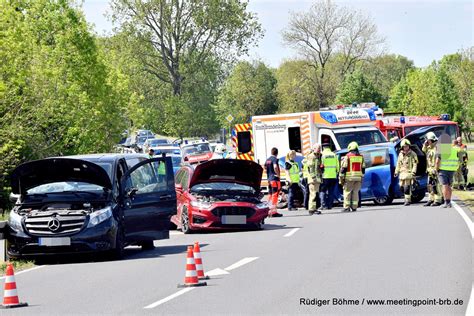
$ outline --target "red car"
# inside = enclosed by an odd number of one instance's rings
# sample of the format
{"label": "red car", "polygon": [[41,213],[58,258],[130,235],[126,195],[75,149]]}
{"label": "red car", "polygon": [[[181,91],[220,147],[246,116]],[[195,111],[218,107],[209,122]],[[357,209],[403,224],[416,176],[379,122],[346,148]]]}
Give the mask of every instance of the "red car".
{"label": "red car", "polygon": [[213,154],[210,148],[209,143],[205,142],[201,142],[199,143],[187,144],[182,146],[181,148],[183,160],[188,163],[191,164],[201,163],[210,160]]}
{"label": "red car", "polygon": [[171,221],[186,234],[195,230],[204,229],[208,230],[215,229],[255,228],[259,229],[263,228],[264,219],[268,216],[269,206],[266,202],[261,202],[260,185],[263,170],[261,166],[252,161],[229,159],[216,159],[195,166],[189,165],[183,166],[175,175],[175,185],[177,197],[177,214],[172,217]]}

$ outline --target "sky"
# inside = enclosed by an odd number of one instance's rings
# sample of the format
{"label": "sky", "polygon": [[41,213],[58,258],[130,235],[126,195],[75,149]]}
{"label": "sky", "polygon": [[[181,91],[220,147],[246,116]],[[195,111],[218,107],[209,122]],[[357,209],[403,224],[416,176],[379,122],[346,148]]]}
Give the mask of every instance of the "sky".
{"label": "sky", "polygon": [[[385,48],[386,52],[405,56],[414,62],[416,67],[426,67],[434,60],[438,60],[443,56],[469,47],[474,46],[474,0],[335,0],[338,5],[349,7],[371,16],[378,29],[379,34],[386,38]],[[277,67],[286,59],[297,57],[297,52],[283,44],[281,32],[288,24],[290,17],[290,12],[301,12],[307,10],[313,2],[309,0],[250,0],[248,10],[256,14],[265,32],[257,47],[251,48],[249,56],[245,59],[259,59],[272,67]],[[97,34],[112,33],[113,24],[105,17],[106,12],[110,11],[108,0],[84,0],[83,6],[87,21],[93,25]]]}

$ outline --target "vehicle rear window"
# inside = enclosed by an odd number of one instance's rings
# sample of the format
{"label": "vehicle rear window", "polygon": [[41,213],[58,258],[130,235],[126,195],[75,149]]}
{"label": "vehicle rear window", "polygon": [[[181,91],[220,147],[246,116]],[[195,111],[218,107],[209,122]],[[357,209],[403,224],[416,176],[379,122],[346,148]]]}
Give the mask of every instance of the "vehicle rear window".
{"label": "vehicle rear window", "polygon": [[368,145],[387,142],[387,141],[383,134],[378,130],[371,130],[359,131],[355,130],[352,132],[335,132],[335,136],[339,144],[341,149],[347,148],[349,144],[354,141],[358,143],[359,146]]}
{"label": "vehicle rear window", "polygon": [[[444,132],[444,133],[448,134],[451,138],[451,140],[454,140],[457,136],[457,130],[456,125],[450,124],[443,125],[441,124],[439,125],[428,125],[410,126],[406,126],[404,127],[405,131],[405,135],[407,135],[412,132],[420,128],[425,127],[433,126],[444,127],[443,131],[439,133],[440,134]],[[438,131],[438,130],[434,133],[438,135]]]}

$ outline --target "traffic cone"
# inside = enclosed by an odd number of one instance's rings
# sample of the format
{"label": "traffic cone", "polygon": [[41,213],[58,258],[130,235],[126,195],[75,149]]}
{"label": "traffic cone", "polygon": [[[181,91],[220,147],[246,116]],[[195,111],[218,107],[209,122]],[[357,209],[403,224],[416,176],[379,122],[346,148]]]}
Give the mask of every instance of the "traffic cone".
{"label": "traffic cone", "polygon": [[193,250],[197,273],[198,279],[202,280],[203,279],[209,279],[209,277],[207,276],[205,276],[203,266],[202,260],[199,243],[195,241],[194,246],[194,250]]}
{"label": "traffic cone", "polygon": [[178,284],[178,287],[188,287],[205,286],[208,284],[205,282],[199,282],[198,276],[197,274],[193,251],[193,246],[188,246],[187,250],[186,267],[185,277],[184,284]]}
{"label": "traffic cone", "polygon": [[2,307],[5,308],[23,307],[29,305],[26,303],[20,303],[19,300],[14,274],[13,265],[10,263],[8,263],[7,266],[5,278],[4,293],[4,297]]}

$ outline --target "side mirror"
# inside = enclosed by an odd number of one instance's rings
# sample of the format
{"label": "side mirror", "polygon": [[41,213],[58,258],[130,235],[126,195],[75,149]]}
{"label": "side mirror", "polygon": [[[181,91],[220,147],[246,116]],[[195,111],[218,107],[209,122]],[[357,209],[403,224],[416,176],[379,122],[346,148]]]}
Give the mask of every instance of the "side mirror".
{"label": "side mirror", "polygon": [[21,195],[10,193],[9,198],[10,202],[15,203],[17,202],[20,196]]}

